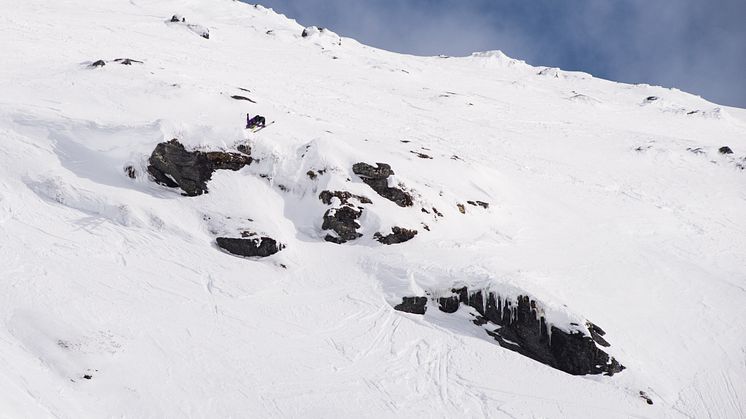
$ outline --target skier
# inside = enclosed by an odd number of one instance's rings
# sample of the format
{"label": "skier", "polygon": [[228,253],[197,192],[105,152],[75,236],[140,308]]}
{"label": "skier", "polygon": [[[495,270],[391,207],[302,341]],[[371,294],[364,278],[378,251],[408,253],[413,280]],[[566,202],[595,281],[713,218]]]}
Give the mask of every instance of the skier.
{"label": "skier", "polygon": [[266,121],[265,117],[258,115],[252,118],[251,119],[250,114],[247,113],[247,120],[246,129],[253,129],[257,127],[262,127],[262,128],[266,127]]}

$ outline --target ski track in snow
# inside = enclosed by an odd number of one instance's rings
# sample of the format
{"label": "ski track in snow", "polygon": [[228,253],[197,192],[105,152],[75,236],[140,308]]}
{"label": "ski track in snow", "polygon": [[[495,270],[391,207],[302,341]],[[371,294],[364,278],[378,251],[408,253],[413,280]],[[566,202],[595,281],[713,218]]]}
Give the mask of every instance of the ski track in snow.
{"label": "ski track in snow", "polygon": [[[724,107],[674,89],[609,82],[582,73],[530,66],[494,51],[467,57],[414,57],[385,52],[323,30],[301,38],[302,26],[266,8],[225,0],[97,1],[7,2],[0,23],[0,193],[0,417],[268,417],[743,418],[746,412],[746,248],[746,110]],[[558,317],[588,319],[606,329],[610,353],[628,368],[615,376],[574,377],[502,348],[472,321],[473,310],[464,306],[448,316],[431,303],[424,317],[392,310],[402,297],[446,290],[460,283],[534,296]],[[216,171],[205,195],[189,198],[147,179],[147,159],[157,143],[176,137],[189,148],[230,150],[247,141],[257,162],[237,172]],[[345,190],[372,199],[360,220],[363,238],[341,246],[323,242],[321,190]],[[401,208],[379,196],[350,171],[356,162],[390,163],[399,182],[416,197],[414,208]],[[233,257],[214,245],[216,235],[236,235],[244,229],[268,234],[288,247],[263,261]],[[415,240],[385,247],[370,238],[395,226],[419,229]],[[272,124],[255,133],[244,130],[245,113],[265,115]],[[490,202],[489,208],[465,205],[470,199]],[[168,22],[174,13],[187,18],[186,24]],[[113,61],[117,57],[140,60],[129,66]],[[656,404],[648,406],[638,392],[650,394]],[[735,150],[731,156],[717,153],[726,144]],[[125,166],[138,173],[134,180],[125,175]],[[100,58],[106,66],[90,68]]]}

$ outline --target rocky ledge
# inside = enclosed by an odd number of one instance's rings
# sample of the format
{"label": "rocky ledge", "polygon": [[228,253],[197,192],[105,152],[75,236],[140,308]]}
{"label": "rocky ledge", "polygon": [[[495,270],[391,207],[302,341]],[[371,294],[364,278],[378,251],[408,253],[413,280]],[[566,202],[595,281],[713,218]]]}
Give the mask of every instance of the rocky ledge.
{"label": "rocky ledge", "polygon": [[[612,375],[622,371],[625,367],[597,346],[610,347],[609,343],[603,338],[605,331],[589,321],[583,327],[579,324],[569,324],[574,331],[566,331],[547,323],[541,303],[527,296],[519,296],[515,298],[504,298],[492,291],[482,290],[471,290],[463,287],[450,290],[450,295],[434,299],[439,309],[447,313],[455,313],[462,304],[474,308],[478,314],[473,321],[474,325],[481,327],[503,347],[560,370],[573,375],[601,374]],[[394,307],[396,310],[423,315],[427,308],[428,297],[404,297],[402,303]]]}
{"label": "rocky ledge", "polygon": [[361,162],[353,165],[353,172],[360,177],[362,181],[372,188],[376,192],[381,196],[395,203],[401,207],[409,207],[413,205],[413,200],[411,195],[400,188],[393,187],[389,187],[388,177],[395,174],[390,165],[383,163],[377,163],[375,167]]}
{"label": "rocky ledge", "polygon": [[268,237],[251,236],[246,238],[232,238],[220,237],[216,239],[218,246],[232,254],[247,257],[267,257],[277,253],[282,250],[285,246],[273,239]]}
{"label": "rocky ledge", "polygon": [[207,183],[211,178],[214,171],[219,170],[238,170],[252,163],[252,158],[248,154],[217,151],[188,151],[176,138],[170,141],[161,143],[157,145],[149,159],[148,171],[159,184],[174,188],[178,187],[182,189],[187,196],[197,196],[208,192]]}

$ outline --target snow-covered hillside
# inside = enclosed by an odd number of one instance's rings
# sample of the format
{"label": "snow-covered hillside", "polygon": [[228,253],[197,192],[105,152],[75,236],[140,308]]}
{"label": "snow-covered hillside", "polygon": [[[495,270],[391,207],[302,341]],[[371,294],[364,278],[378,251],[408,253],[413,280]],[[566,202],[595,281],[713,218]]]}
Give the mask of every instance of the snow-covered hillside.
{"label": "snow-covered hillside", "polygon": [[[228,0],[0,0],[0,323],[0,417],[174,417],[294,417],[737,418],[746,416],[746,110],[719,106],[674,89],[608,82],[580,73],[528,65],[493,51],[466,57],[412,57],[374,49],[318,28],[306,28],[266,8]],[[174,138],[195,161],[230,156],[252,163],[213,172],[204,193],[191,196],[153,181],[156,146]],[[270,257],[238,257],[220,248],[217,238],[245,241],[257,236],[272,239],[278,246]],[[573,375],[563,361],[585,357],[591,350],[593,375]],[[258,131],[245,130],[246,113],[264,115],[270,125]],[[409,241],[393,244],[392,228],[418,231]],[[511,305],[506,322],[494,317],[494,302]],[[563,340],[580,345],[556,353]],[[179,180],[166,171],[161,183]]]}

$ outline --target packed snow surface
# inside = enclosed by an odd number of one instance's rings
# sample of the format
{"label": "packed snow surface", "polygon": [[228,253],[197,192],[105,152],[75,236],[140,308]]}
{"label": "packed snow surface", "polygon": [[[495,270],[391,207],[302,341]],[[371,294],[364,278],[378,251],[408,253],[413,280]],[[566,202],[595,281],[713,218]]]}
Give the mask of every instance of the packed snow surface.
{"label": "packed snow surface", "polygon": [[[364,417],[740,418],[746,411],[746,110],[722,107],[674,89],[608,82],[585,74],[529,65],[493,51],[461,58],[405,56],[371,48],[323,29],[311,31],[271,10],[234,1],[180,0],[0,0],[0,272],[0,417]],[[572,376],[498,346],[472,319],[468,306],[448,315],[431,305],[424,317],[392,310],[402,297],[442,293],[457,285],[490,288],[506,296],[529,295],[546,304],[548,319],[562,329],[587,319],[604,328],[612,355],[627,367],[615,376]],[[153,182],[146,173],[147,160],[156,145],[176,137],[190,149],[229,150],[248,142],[256,162],[240,171],[215,171],[207,194],[192,198]],[[360,219],[360,239],[339,245],[324,241],[322,190],[348,191],[371,199]],[[267,259],[239,258],[218,249],[214,239],[248,230],[274,238],[288,247]],[[415,205],[404,209],[374,193],[350,168],[358,162],[391,164],[390,186],[402,185],[414,197]],[[385,247],[372,237],[395,226],[419,230],[410,242]],[[255,133],[244,130],[246,113],[264,115],[272,125]],[[490,203],[488,208],[466,204],[470,200]],[[727,144],[735,153],[718,153]]]}

